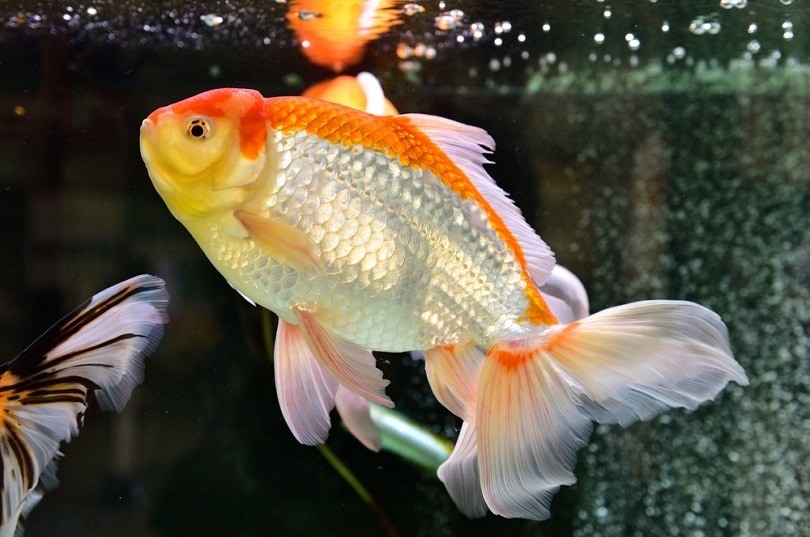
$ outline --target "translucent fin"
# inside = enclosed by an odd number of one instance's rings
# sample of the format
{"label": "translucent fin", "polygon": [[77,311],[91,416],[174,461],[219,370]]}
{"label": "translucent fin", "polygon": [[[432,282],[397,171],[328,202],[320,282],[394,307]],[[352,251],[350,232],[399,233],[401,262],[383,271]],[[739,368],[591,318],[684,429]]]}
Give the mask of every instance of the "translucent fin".
{"label": "translucent fin", "polygon": [[380,430],[371,418],[370,405],[366,399],[344,388],[339,386],[335,399],[335,406],[344,424],[351,434],[368,449],[376,452],[380,450],[382,443]]}
{"label": "translucent fin", "polygon": [[585,445],[591,430],[591,421],[577,410],[575,395],[567,381],[542,351],[542,341],[497,345],[490,349],[481,371],[478,416],[478,444],[482,491],[487,504],[494,513],[508,518],[546,519],[549,515],[549,503],[561,484],[574,484],[573,467],[577,450]]}
{"label": "translucent fin", "polygon": [[567,327],[555,338],[559,343],[554,350],[554,359],[580,393],[580,405],[595,421],[627,425],[638,420],[646,420],[671,407],[695,408],[704,401],[713,399],[730,380],[746,386],[748,380],[742,368],[733,358],[725,325],[717,314],[698,304],[682,301],[653,300],[638,302],[601,311],[574,325]]}
{"label": "translucent fin", "polygon": [[527,265],[536,284],[542,286],[555,264],[554,256],[551,250],[525,220],[520,211],[486,171],[482,165],[490,162],[484,155],[494,149],[495,143],[491,136],[483,129],[436,116],[420,114],[407,114],[399,117],[405,118],[414,126],[425,134],[461,168],[485,200],[503,219],[507,227],[514,236],[524,253]]}
{"label": "translucent fin", "polygon": [[557,311],[552,307],[554,314],[563,324],[586,317],[589,313],[589,300],[584,286],[577,276],[561,265],[555,265],[549,277],[539,289],[547,301],[551,297],[561,300],[570,308],[571,315]]}
{"label": "translucent fin", "polygon": [[53,462],[58,453],[59,444],[78,434],[86,409],[94,398],[103,409],[122,410],[134,387],[143,379],[143,360],[154,349],[162,335],[168,297],[162,280],[153,276],[141,275],[113,286],[97,294],[52,327],[13,360],[0,366],[0,435],[3,488],[0,522],[3,526],[31,509],[47,487],[55,484]]}
{"label": "translucent fin", "polygon": [[475,409],[477,401],[478,373],[485,354],[473,343],[461,345],[449,345],[433,348],[424,352],[426,375],[433,393],[439,402],[454,414],[466,421],[475,421]]}
{"label": "translucent fin", "polygon": [[277,394],[282,414],[294,437],[303,444],[316,445],[325,441],[331,426],[330,413],[335,404],[335,399],[338,384],[332,375],[323,370],[307,344],[298,326],[279,319],[274,352],[274,369]]}
{"label": "translucent fin", "polygon": [[333,376],[344,387],[372,402],[392,407],[393,403],[383,392],[389,381],[383,379],[382,373],[376,366],[376,360],[371,351],[336,336],[320,325],[311,312],[303,309],[295,309],[294,312],[298,320],[302,334],[312,352],[322,367]]}
{"label": "translucent fin", "polygon": [[258,216],[248,212],[238,210],[234,214],[248,232],[252,238],[264,248],[271,252],[273,256],[284,263],[301,269],[314,268],[319,272],[325,272],[316,247],[305,233],[278,220]]}
{"label": "translucent fin", "polygon": [[383,90],[378,80],[373,74],[366,72],[360,72],[356,78],[357,82],[362,90],[366,101],[365,112],[371,114],[381,116],[386,114],[386,101]]}
{"label": "translucent fin", "polygon": [[476,433],[475,426],[465,421],[462,426],[458,439],[451,455],[439,468],[437,474],[461,512],[470,517],[480,517],[486,515],[487,507],[482,492],[479,475],[478,460],[476,445]]}
{"label": "translucent fin", "polygon": [[591,427],[591,418],[604,422],[627,424],[639,419],[647,419],[670,407],[692,408],[713,397],[731,380],[745,385],[748,379],[731,354],[725,327],[716,314],[698,304],[674,301],[646,301],[609,309],[568,325],[552,327],[534,338],[497,344],[488,353],[481,370],[477,419],[479,460],[483,495],[492,511],[502,516],[541,519],[548,518],[551,497],[561,485],[574,483],[573,467],[576,451],[586,443]]}

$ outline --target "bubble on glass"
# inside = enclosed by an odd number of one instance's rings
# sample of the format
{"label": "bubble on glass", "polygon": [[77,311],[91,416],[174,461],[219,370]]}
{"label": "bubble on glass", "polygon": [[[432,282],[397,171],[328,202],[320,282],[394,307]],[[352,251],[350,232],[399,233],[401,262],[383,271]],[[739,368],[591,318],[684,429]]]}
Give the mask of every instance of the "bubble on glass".
{"label": "bubble on glass", "polygon": [[525,42],[526,40],[526,35],[522,33],[517,36],[517,41],[521,43]]}
{"label": "bubble on glass", "polygon": [[690,32],[696,35],[701,35],[706,34],[715,35],[721,31],[721,25],[715,13],[707,16],[698,16],[690,22],[689,29]]}
{"label": "bubble on glass", "polygon": [[501,63],[498,59],[494,58],[492,58],[489,62],[488,66],[489,70],[493,72],[497,72],[499,71],[501,67]]}
{"label": "bubble on glass", "polygon": [[475,41],[480,40],[484,36],[485,30],[485,25],[481,22],[475,22],[470,25],[469,29],[472,36]]}
{"label": "bubble on glass", "polygon": [[785,5],[789,5],[793,4],[793,0],[780,0],[781,4]]}
{"label": "bubble on glass", "polygon": [[503,43],[503,41],[501,37],[496,37],[493,42],[494,45],[497,46],[501,46]]}
{"label": "bubble on glass", "polygon": [[216,64],[212,64],[214,65],[209,66],[208,73],[209,71],[209,76],[212,78],[218,78],[222,75],[222,70],[220,66]]}
{"label": "bubble on glass", "polygon": [[747,45],[747,50],[754,54],[758,53],[761,49],[761,45],[759,41],[757,40],[751,40]]}
{"label": "bubble on glass", "polygon": [[610,7],[608,5],[603,12],[603,17],[606,19],[610,19],[612,15],[612,12]]}
{"label": "bubble on glass", "polygon": [[507,21],[500,22],[496,22],[494,26],[494,30],[496,34],[501,34],[510,32],[512,28],[511,22]]}
{"label": "bubble on glass", "polygon": [[750,34],[756,33],[758,29],[758,25],[755,23],[750,23],[747,29],[747,32]]}
{"label": "bubble on glass", "polygon": [[443,31],[447,31],[455,29],[461,26],[464,15],[463,10],[455,9],[447,12],[443,12],[436,16],[434,21],[436,28]]}
{"label": "bubble on glass", "polygon": [[416,3],[405,3],[402,8],[403,13],[408,16],[412,16],[424,12],[425,8],[421,5]]}
{"label": "bubble on glass", "polygon": [[600,45],[604,43],[605,41],[605,34],[598,32],[593,37],[593,39],[595,43]]}
{"label": "bubble on glass", "polygon": [[200,18],[207,26],[211,27],[215,27],[221,25],[224,21],[224,17],[214,14],[210,13],[201,16]]}
{"label": "bubble on glass", "polygon": [[730,9],[734,8],[741,9],[747,7],[747,0],[720,0],[720,6],[725,9]]}
{"label": "bubble on glass", "polygon": [[669,22],[665,20],[666,21],[663,21],[661,28],[662,32],[666,33],[669,32],[671,27],[670,26]]}
{"label": "bubble on glass", "polygon": [[684,47],[680,46],[674,48],[672,52],[673,56],[677,59],[681,59],[685,57],[686,53],[686,51]]}
{"label": "bubble on glass", "polygon": [[398,63],[398,69],[402,72],[406,74],[415,74],[421,71],[422,66],[421,62],[410,60],[406,60]]}
{"label": "bubble on glass", "polygon": [[93,6],[89,7],[86,10],[87,15],[94,16],[98,14],[98,9],[95,7],[91,7]]}

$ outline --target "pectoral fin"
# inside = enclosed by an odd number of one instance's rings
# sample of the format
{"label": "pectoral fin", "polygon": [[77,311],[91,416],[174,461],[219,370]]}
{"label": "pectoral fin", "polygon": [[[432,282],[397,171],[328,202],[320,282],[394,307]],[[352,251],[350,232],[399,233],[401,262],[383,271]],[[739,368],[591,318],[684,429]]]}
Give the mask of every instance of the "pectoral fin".
{"label": "pectoral fin", "polygon": [[320,272],[324,272],[324,268],[318,253],[318,248],[304,232],[277,219],[263,217],[244,211],[238,210],[233,214],[245,228],[251,237],[264,248],[270,252],[272,256],[282,263],[290,265],[300,269],[313,268]]}

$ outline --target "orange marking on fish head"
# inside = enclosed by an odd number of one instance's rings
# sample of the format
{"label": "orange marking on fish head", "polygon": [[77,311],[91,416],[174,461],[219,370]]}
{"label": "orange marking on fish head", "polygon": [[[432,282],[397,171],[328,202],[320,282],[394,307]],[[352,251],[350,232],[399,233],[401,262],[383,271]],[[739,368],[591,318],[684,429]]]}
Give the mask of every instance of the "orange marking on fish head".
{"label": "orange marking on fish head", "polygon": [[166,108],[179,115],[197,114],[214,118],[227,117],[239,121],[239,142],[242,155],[249,159],[255,159],[265,143],[267,135],[264,110],[264,99],[260,93],[254,90],[229,88],[221,88],[205,92],[154,112],[153,115]]}
{"label": "orange marking on fish head", "polygon": [[156,110],[145,120],[141,130],[141,152],[154,184],[175,214],[201,214],[218,207],[229,206],[245,197],[245,193],[233,191],[227,196],[222,195],[223,190],[248,185],[254,181],[266,162],[265,151],[267,132],[264,98],[254,90],[224,88],[208,91]]}

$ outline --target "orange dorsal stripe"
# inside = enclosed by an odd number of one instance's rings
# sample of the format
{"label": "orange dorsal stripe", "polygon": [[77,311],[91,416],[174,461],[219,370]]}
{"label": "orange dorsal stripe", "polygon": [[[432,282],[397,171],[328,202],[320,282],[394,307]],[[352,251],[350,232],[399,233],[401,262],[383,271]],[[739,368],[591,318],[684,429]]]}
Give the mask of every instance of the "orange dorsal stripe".
{"label": "orange dorsal stripe", "polygon": [[303,130],[335,144],[350,147],[356,145],[384,153],[391,158],[395,158],[403,165],[428,170],[450,187],[461,199],[474,201],[484,210],[493,228],[514,254],[523,274],[528,304],[525,317],[519,320],[540,324],[558,324],[559,322],[551,312],[529,274],[525,255],[520,245],[501,217],[479,192],[466,174],[426,135],[411,125],[407,117],[384,117],[372,116],[356,110],[327,102],[299,97],[279,97],[266,99],[265,112],[271,127],[286,134]]}

